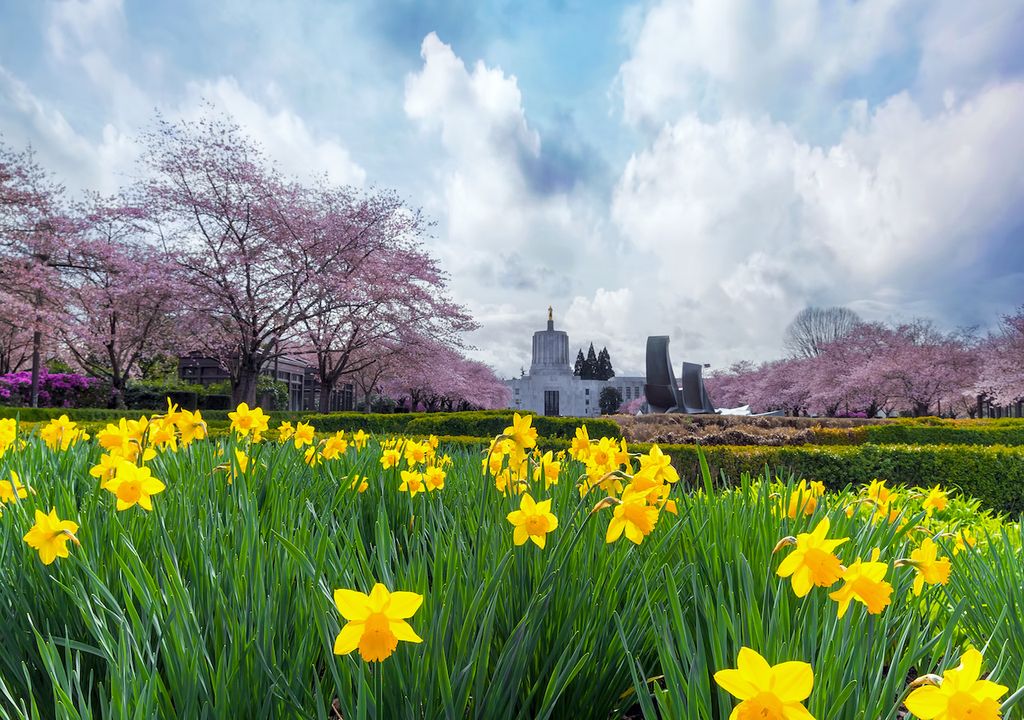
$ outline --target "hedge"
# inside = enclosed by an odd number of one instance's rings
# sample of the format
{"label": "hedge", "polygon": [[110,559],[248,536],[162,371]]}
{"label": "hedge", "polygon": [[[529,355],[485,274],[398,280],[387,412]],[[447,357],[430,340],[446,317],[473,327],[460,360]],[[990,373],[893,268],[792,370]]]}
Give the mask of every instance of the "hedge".
{"label": "hedge", "polygon": [[[377,434],[390,434],[462,436],[489,438],[499,434],[512,422],[514,410],[491,410],[453,413],[404,413],[388,414],[334,413],[323,415],[306,415],[305,421],[312,423],[318,432],[353,431],[360,429]],[[621,428],[613,420],[601,418],[549,417],[533,415],[533,424],[541,437],[572,438],[580,425],[586,424],[591,437],[621,437]]]}
{"label": "hedge", "polygon": [[[713,476],[735,484],[742,474],[758,475],[763,473],[766,466],[775,474],[820,480],[833,490],[866,484],[879,477],[897,485],[912,486],[941,485],[946,488],[954,488],[981,501],[984,507],[1016,517],[1024,513],[1024,448],[1001,446],[932,445],[926,446],[868,444],[841,446],[708,446],[659,444],[660,449],[670,456],[682,479],[698,487],[700,475],[699,453],[703,451]],[[487,439],[460,437],[444,437],[440,442],[461,447],[483,447]],[[553,438],[540,441],[541,449],[566,449],[568,441]],[[633,443],[629,449],[634,452],[648,452],[650,444]]]}
{"label": "hedge", "polygon": [[845,428],[816,427],[813,431],[815,444],[838,445],[872,443],[877,444],[936,445],[1024,445],[1024,422],[1019,421],[997,425],[975,421],[969,425],[964,423],[937,425],[928,424],[894,423],[867,425]]}

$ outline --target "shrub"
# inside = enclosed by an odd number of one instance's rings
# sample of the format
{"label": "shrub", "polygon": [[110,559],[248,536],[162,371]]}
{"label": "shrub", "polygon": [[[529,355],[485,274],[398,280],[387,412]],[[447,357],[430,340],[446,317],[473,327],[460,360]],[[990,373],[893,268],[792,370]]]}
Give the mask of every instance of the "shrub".
{"label": "shrub", "polygon": [[[40,371],[38,386],[38,401],[40,406],[69,408],[80,405],[82,399],[92,399],[91,389],[102,384],[98,378],[72,373],[48,373],[45,368]],[[31,374],[28,370],[0,375],[0,404],[18,406],[28,406],[31,402]]]}
{"label": "shrub", "polygon": [[[446,413],[406,413],[386,414],[334,413],[322,415],[307,415],[304,419],[314,425],[318,431],[331,432],[341,430],[352,431],[360,429],[373,433],[400,433],[418,435],[470,436],[480,438],[491,438],[500,433],[511,423],[514,412],[510,410],[481,411]],[[592,437],[621,437],[621,431],[617,423],[607,419],[533,416],[533,424],[542,438],[572,438],[579,425],[586,424]]]}

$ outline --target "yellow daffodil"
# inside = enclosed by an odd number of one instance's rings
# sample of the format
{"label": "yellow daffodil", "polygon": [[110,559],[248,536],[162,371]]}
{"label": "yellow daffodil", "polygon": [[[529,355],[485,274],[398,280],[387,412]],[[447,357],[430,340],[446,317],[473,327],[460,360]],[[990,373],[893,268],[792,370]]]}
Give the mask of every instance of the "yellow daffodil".
{"label": "yellow daffodil", "polygon": [[741,701],[729,716],[730,720],[815,720],[802,704],[813,690],[813,669],[808,663],[795,661],[785,662],[772,666],[757,652],[744,646],[739,652],[736,669],[721,670],[715,673],[714,678],[717,684]]}
{"label": "yellow daffodil", "polygon": [[293,444],[296,449],[300,449],[305,446],[313,443],[315,430],[312,425],[304,422],[299,422],[296,426],[292,435]]}
{"label": "yellow daffodil", "polygon": [[352,439],[356,450],[360,450],[364,449],[368,441],[369,435],[361,429],[358,429],[353,435]]}
{"label": "yellow daffodil", "polygon": [[948,496],[946,492],[941,489],[939,484],[931,488],[921,507],[926,510],[926,515],[930,517],[933,512],[937,511],[941,512],[945,510],[948,504]]}
{"label": "yellow daffodil", "polygon": [[89,435],[79,428],[75,422],[71,421],[67,415],[63,414],[58,418],[52,420],[40,430],[40,436],[49,448],[62,451],[66,451],[69,447],[79,441],[89,440]]}
{"label": "yellow daffodil", "polygon": [[938,547],[931,538],[925,538],[920,547],[912,551],[909,560],[898,560],[894,565],[898,567],[908,565],[914,568],[917,574],[914,581],[913,590],[915,596],[920,595],[926,583],[930,585],[939,584],[945,585],[948,581],[951,569],[950,560],[946,558],[937,558]]}
{"label": "yellow daffodil", "polygon": [[311,467],[315,467],[321,460],[317,446],[313,445],[307,447],[304,453],[304,462]]}
{"label": "yellow daffodil", "polygon": [[789,497],[789,502],[786,515],[791,519],[795,519],[800,513],[806,516],[812,515],[816,509],[818,500],[816,494],[808,486],[806,480],[800,480],[793,489]]}
{"label": "yellow daffodil", "polygon": [[541,548],[545,547],[546,535],[558,527],[557,517],[551,513],[551,499],[535,502],[530,494],[526,493],[521,498],[519,510],[512,511],[507,516],[508,521],[514,526],[513,540],[516,545],[523,545],[528,539]]}
{"label": "yellow daffodil", "polygon": [[389,448],[383,450],[380,460],[383,469],[386,470],[398,466],[402,456],[400,452],[397,449]]}
{"label": "yellow daffodil", "polygon": [[117,499],[116,507],[118,511],[123,511],[137,504],[145,510],[152,511],[151,496],[160,493],[165,489],[165,485],[158,479],[152,476],[149,467],[140,467],[129,461],[121,460],[117,465],[113,476],[104,482],[101,486],[115,495]]}
{"label": "yellow daffodil", "polygon": [[204,439],[207,435],[207,425],[202,416],[199,410],[194,411],[182,410],[178,415],[176,422],[182,444],[186,447],[194,441]]}
{"label": "yellow daffodil", "polygon": [[10,447],[14,444],[17,434],[17,422],[12,418],[0,419],[0,458],[2,458]]}
{"label": "yellow daffodil", "polygon": [[977,541],[973,536],[970,528],[962,527],[955,535],[954,556],[965,550],[968,546],[972,548],[976,546]]}
{"label": "yellow daffodil", "polygon": [[336,655],[346,655],[358,649],[363,660],[369,662],[382,661],[393,653],[399,641],[418,643],[423,641],[406,621],[414,615],[421,605],[423,597],[416,593],[400,591],[390,593],[382,583],[376,583],[369,595],[354,590],[340,589],[334,591],[334,601],[339,612],[347,621],[336,638],[333,650]]}
{"label": "yellow daffodil", "polygon": [[905,702],[906,708],[912,715],[923,720],[995,720],[1001,717],[999,700],[1009,689],[992,681],[979,679],[983,658],[980,652],[972,648],[964,653],[958,668],[945,671],[942,677],[926,676],[917,680],[915,684],[928,683],[911,691]]}
{"label": "yellow daffodil", "polygon": [[792,588],[797,597],[805,597],[813,586],[830,587],[843,576],[843,571],[839,558],[833,554],[836,548],[846,542],[849,538],[827,539],[831,523],[827,517],[822,519],[811,533],[802,533],[793,538],[784,539],[779,545],[795,544],[797,548],[783,560],[776,573],[781,577],[791,577]]}
{"label": "yellow daffodil", "polygon": [[514,413],[512,425],[505,428],[502,434],[513,441],[519,449],[525,450],[536,446],[537,432],[536,428],[532,427],[532,416],[528,415],[520,416],[520,413]]}
{"label": "yellow daffodil", "polygon": [[440,490],[444,488],[446,475],[445,471],[436,466],[428,466],[424,472],[424,482],[428,491]]}
{"label": "yellow daffodil", "polygon": [[263,433],[268,431],[269,423],[269,418],[260,407],[250,409],[247,403],[243,402],[238,405],[235,411],[229,412],[228,416],[231,421],[231,429],[242,437],[251,435],[254,442],[259,442]]}
{"label": "yellow daffodil", "polygon": [[663,482],[674,483],[678,481],[679,477],[678,473],[672,465],[670,456],[666,455],[662,452],[657,444],[651,446],[651,448],[647,454],[639,456],[641,471],[649,472],[653,481],[659,483]]}
{"label": "yellow daffodil", "polygon": [[113,477],[118,465],[124,458],[112,453],[105,453],[100,456],[98,464],[91,467],[89,471],[90,475],[102,481],[106,481]]}
{"label": "yellow daffodil", "polygon": [[411,497],[415,497],[417,493],[425,491],[424,477],[423,473],[415,471],[401,470],[401,476],[402,482],[398,490],[409,493]]}
{"label": "yellow daffodil", "polygon": [[283,443],[291,439],[295,432],[295,428],[290,421],[281,421],[277,429],[279,442]]}
{"label": "yellow daffodil", "polygon": [[429,444],[410,441],[405,445],[405,459],[409,468],[414,468],[426,462],[429,451]]}
{"label": "yellow daffodil", "polygon": [[27,497],[28,491],[21,482],[18,474],[12,469],[10,472],[10,480],[4,480],[0,481],[0,503],[14,503],[16,498],[23,499]]}
{"label": "yellow daffodil", "polygon": [[59,519],[55,508],[48,514],[36,509],[35,514],[35,524],[23,538],[28,545],[37,550],[43,563],[49,565],[58,557],[69,557],[69,552],[66,545],[69,540],[76,544],[80,544],[75,534],[79,529],[78,523]]}
{"label": "yellow daffodil", "polygon": [[322,457],[326,460],[334,460],[347,453],[348,441],[344,439],[344,431],[339,431],[327,439],[324,443],[321,452]]}
{"label": "yellow daffodil", "polygon": [[589,455],[591,443],[586,425],[583,425],[575,430],[575,435],[571,442],[569,453],[572,458],[582,462],[586,461]]}
{"label": "yellow daffodil", "polygon": [[624,534],[633,543],[639,545],[647,535],[651,533],[658,519],[659,509],[655,506],[648,505],[646,493],[629,490],[624,491],[620,503],[615,506],[613,517],[610,522],[606,534],[606,543],[612,543]]}
{"label": "yellow daffodil", "polygon": [[351,482],[350,489],[355,490],[359,493],[365,492],[369,486],[367,479],[358,475],[354,475]]}
{"label": "yellow daffodil", "polygon": [[538,481],[543,477],[546,488],[557,484],[561,467],[561,463],[553,459],[552,451],[548,451],[541,456],[538,465],[534,467],[533,476],[534,481]]}
{"label": "yellow daffodil", "polygon": [[842,577],[844,584],[840,589],[830,593],[829,597],[839,603],[838,617],[842,618],[847,611],[851,602],[855,600],[865,605],[870,614],[880,614],[891,602],[892,586],[884,580],[888,567],[887,563],[877,562],[881,551],[877,548],[872,551],[871,561],[863,561],[859,558],[847,568]]}

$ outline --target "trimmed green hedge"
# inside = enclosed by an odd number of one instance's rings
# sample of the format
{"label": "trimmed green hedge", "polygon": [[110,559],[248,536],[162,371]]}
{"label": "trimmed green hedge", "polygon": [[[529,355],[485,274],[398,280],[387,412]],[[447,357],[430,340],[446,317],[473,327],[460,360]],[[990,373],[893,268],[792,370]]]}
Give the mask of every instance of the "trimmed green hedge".
{"label": "trimmed green hedge", "polygon": [[[759,476],[767,466],[773,473],[820,480],[833,490],[867,484],[878,477],[894,484],[909,486],[928,486],[937,484],[955,489],[982,502],[983,506],[1016,517],[1024,513],[1024,447],[945,445],[916,446],[869,444],[825,447],[819,446],[705,446],[660,444],[661,450],[670,456],[682,479],[698,486],[700,477],[699,450],[702,450],[714,477],[736,484],[743,473]],[[487,440],[467,437],[442,437],[441,443],[461,447],[483,447]],[[540,441],[542,449],[560,450],[569,446],[567,441],[552,438]],[[648,452],[650,444],[629,444],[632,452]]]}
{"label": "trimmed green hedge", "polygon": [[998,425],[975,421],[971,424],[962,423],[937,425],[931,424],[889,423],[868,425],[846,428],[816,427],[813,432],[815,443],[823,445],[842,445],[871,443],[880,444],[935,445],[1024,445],[1024,421],[1017,421]]}
{"label": "trimmed green hedge", "polygon": [[[490,438],[499,434],[511,424],[514,410],[493,410],[487,411],[444,413],[405,413],[389,414],[333,413],[325,415],[307,415],[304,420],[313,424],[318,432],[353,431],[360,429],[377,434],[395,434],[453,436],[466,436],[480,438]],[[613,420],[597,418],[548,417],[533,415],[533,424],[541,437],[562,438],[572,438],[577,427],[586,423],[591,437],[621,437],[621,429]]]}

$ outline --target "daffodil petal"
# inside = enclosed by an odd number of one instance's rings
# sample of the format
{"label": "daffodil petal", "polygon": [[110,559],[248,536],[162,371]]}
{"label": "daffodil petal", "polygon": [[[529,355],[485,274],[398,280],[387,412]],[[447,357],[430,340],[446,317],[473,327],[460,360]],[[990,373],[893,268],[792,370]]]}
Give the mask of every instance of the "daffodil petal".
{"label": "daffodil petal", "polygon": [[389,624],[391,631],[398,640],[407,642],[420,643],[422,639],[405,620],[392,620]]}
{"label": "daffodil petal", "polygon": [[338,589],[334,591],[334,601],[339,612],[346,620],[353,621],[362,621],[367,618],[371,611],[369,605],[369,599],[367,595],[361,592],[345,589]]}
{"label": "daffodil petal", "polygon": [[410,618],[418,610],[423,601],[423,596],[413,592],[401,591],[396,591],[389,596],[391,601],[386,614],[390,620]]}
{"label": "daffodil petal", "polygon": [[811,667],[807,662],[792,661],[778,664],[771,668],[771,688],[784,704],[801,702],[809,696],[813,688],[813,672]]}
{"label": "daffodil petal", "polygon": [[339,655],[349,654],[357,648],[365,626],[363,623],[359,623],[349,622],[342,628],[335,641],[333,649],[334,654]]}
{"label": "daffodil petal", "polygon": [[922,720],[933,720],[948,709],[948,698],[938,687],[930,686],[923,686],[910,693],[905,702],[907,709],[914,715]]}
{"label": "daffodil petal", "polygon": [[748,699],[758,694],[758,688],[748,681],[740,671],[736,669],[728,669],[719,671],[714,674],[714,679],[718,685],[732,695],[742,700]]}

